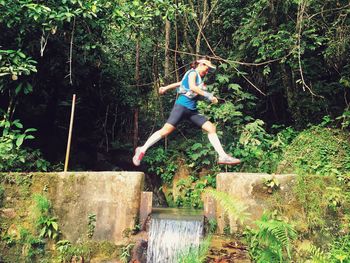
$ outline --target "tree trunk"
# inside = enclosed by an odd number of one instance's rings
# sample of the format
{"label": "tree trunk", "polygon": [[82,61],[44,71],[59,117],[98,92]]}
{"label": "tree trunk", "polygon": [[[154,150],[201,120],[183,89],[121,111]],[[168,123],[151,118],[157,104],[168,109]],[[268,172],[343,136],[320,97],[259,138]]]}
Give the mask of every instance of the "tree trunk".
{"label": "tree trunk", "polygon": [[203,0],[202,13],[201,11],[202,15],[201,19],[199,22],[199,27],[197,36],[196,41],[196,53],[198,59],[198,54],[200,54],[201,42],[201,38],[203,28],[204,29],[207,18],[208,8],[208,4],[207,0]]}
{"label": "tree trunk", "polygon": [[[139,88],[140,80],[140,42],[138,38],[136,41],[136,52],[135,71],[135,80],[137,90]],[[138,126],[139,108],[136,104],[136,106],[134,110],[134,120],[133,139],[133,143],[134,149],[137,147],[138,143],[139,131]]]}
{"label": "tree trunk", "polygon": [[281,64],[281,68],[282,80],[287,100],[288,105],[287,107],[287,111],[291,114],[293,121],[293,122],[297,122],[302,117],[298,106],[297,99],[297,91],[293,81],[293,77],[291,68],[287,65],[283,64]]}
{"label": "tree trunk", "polygon": [[170,42],[170,37],[171,25],[169,20],[167,19],[166,18],[165,27],[165,58],[164,69],[164,73],[166,81],[170,78],[170,69],[169,71],[170,63],[170,54],[169,50]]}

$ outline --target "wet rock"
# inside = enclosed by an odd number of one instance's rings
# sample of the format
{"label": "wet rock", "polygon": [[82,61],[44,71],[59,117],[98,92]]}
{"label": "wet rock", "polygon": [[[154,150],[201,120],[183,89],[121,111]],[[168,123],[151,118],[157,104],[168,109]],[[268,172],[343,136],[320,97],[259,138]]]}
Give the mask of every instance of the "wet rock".
{"label": "wet rock", "polygon": [[136,263],[146,263],[147,261],[147,251],[148,243],[146,240],[140,239],[142,240],[138,240],[134,247],[132,251],[132,260],[129,262]]}
{"label": "wet rock", "polygon": [[16,238],[20,238],[20,235],[17,225],[13,224],[8,228],[7,233],[8,235]]}
{"label": "wet rock", "polygon": [[17,214],[16,213],[14,208],[2,208],[4,209],[0,209],[0,215],[5,218],[11,219],[15,218]]}

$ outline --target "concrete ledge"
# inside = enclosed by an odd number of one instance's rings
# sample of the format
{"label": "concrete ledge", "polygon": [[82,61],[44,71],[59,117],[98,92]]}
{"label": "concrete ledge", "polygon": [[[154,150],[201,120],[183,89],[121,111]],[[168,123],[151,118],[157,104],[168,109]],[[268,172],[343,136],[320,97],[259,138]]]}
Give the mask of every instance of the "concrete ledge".
{"label": "concrete ledge", "polygon": [[62,232],[67,239],[71,241],[86,239],[88,231],[88,218],[89,214],[96,214],[96,225],[93,237],[94,240],[107,240],[119,244],[123,244],[123,231],[133,228],[139,212],[141,193],[143,189],[144,175],[142,172],[63,172],[57,174],[57,182],[55,182],[55,189],[50,190],[55,213],[59,218],[59,224]]}
{"label": "concrete ledge", "polygon": [[[217,190],[223,192],[224,192],[237,199],[247,207],[247,212],[251,213],[251,218],[252,222],[260,218],[263,213],[263,211],[269,207],[268,199],[271,195],[264,187],[263,180],[274,178],[280,183],[280,188],[278,191],[288,194],[290,191],[296,175],[292,174],[277,174],[247,173],[220,173],[217,177]],[[217,205],[216,216],[218,223],[218,229],[220,233],[223,233],[225,226],[229,223],[231,231],[235,231],[239,226],[239,224],[231,218],[226,215],[220,205]],[[247,222],[248,226],[249,222]]]}

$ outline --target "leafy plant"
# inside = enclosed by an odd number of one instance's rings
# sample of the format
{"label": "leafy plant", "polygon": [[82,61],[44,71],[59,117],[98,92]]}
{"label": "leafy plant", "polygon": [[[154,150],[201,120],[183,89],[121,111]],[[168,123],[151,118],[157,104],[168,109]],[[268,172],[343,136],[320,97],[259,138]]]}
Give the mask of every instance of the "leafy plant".
{"label": "leafy plant", "polygon": [[350,252],[350,236],[349,234],[345,234],[345,235],[338,237],[335,240],[331,245],[331,248],[329,252],[330,256],[330,258],[336,262],[346,263],[350,262],[350,256],[349,258]]}
{"label": "leafy plant", "polygon": [[295,231],[293,226],[286,222],[277,219],[269,218],[266,214],[261,217],[261,219],[255,222],[258,228],[257,230],[251,230],[246,233],[250,249],[249,250],[251,257],[257,262],[285,262],[292,259],[292,242],[297,238],[297,232]]}
{"label": "leafy plant", "polygon": [[130,261],[131,253],[132,250],[135,244],[133,243],[129,243],[129,244],[123,247],[122,250],[122,251],[119,258],[120,258],[121,262],[126,263]]}
{"label": "leafy plant", "polygon": [[96,224],[96,214],[89,214],[88,217],[88,235],[87,233],[88,238],[92,238],[95,230]]}
{"label": "leafy plant", "polygon": [[312,262],[328,262],[329,260],[329,258],[324,251],[309,242],[304,242],[298,247],[299,253],[304,253],[303,259],[305,259],[307,258],[312,260]]}
{"label": "leafy plant", "polygon": [[231,216],[232,216],[234,220],[237,220],[242,223],[247,220],[250,214],[245,210],[247,210],[247,206],[246,206],[234,198],[227,194],[227,193],[214,190],[206,190],[206,192],[210,195],[218,202],[225,212],[226,212]]}
{"label": "leafy plant", "polygon": [[263,180],[263,184],[267,189],[268,193],[273,193],[274,191],[279,189],[280,188],[280,184],[276,178],[272,178],[268,179],[264,178]]}
{"label": "leafy plant", "polygon": [[160,147],[158,147],[154,149],[150,149],[146,156],[145,155],[144,161],[147,165],[149,174],[150,173],[154,173],[161,178],[163,182],[167,184],[171,184],[174,175],[178,168],[178,164],[177,166],[176,161],[177,154],[174,154],[174,152],[169,150],[167,151]]}
{"label": "leafy plant", "polygon": [[350,110],[348,109],[346,109],[341,116],[339,116],[335,119],[341,121],[341,125],[340,123],[342,129],[345,129],[350,127]]}
{"label": "leafy plant", "polygon": [[186,163],[187,162],[189,167],[193,168],[194,171],[197,171],[204,167],[209,166],[215,166],[215,157],[213,149],[210,143],[204,144],[198,142],[196,143],[195,143],[191,146],[189,148],[186,152],[188,159],[186,159]]}
{"label": "leafy plant", "polygon": [[177,262],[180,263],[204,263],[209,250],[211,241],[211,237],[209,236],[201,242],[198,248],[195,248],[191,247],[190,249],[184,250],[187,252],[180,252],[178,256],[177,257]]}
{"label": "leafy plant", "polygon": [[66,240],[61,240],[56,243],[56,249],[57,249],[59,253],[58,257],[59,261],[64,263],[73,262],[80,260],[84,263],[84,260],[89,260],[89,259],[91,255],[91,249],[88,244],[81,243],[75,244],[73,245],[70,241]]}
{"label": "leafy plant", "polygon": [[223,229],[223,232],[225,236],[230,236],[231,234],[231,228],[229,222],[226,222],[226,223]]}
{"label": "leafy plant", "polygon": [[4,50],[0,49],[0,77],[7,75],[11,75],[12,80],[17,80],[19,76],[23,74],[28,75],[32,73],[33,72],[37,72],[36,65],[38,63],[31,58],[27,56],[20,50]]}
{"label": "leafy plant", "polygon": [[45,253],[45,243],[42,239],[35,236],[28,230],[24,228],[21,228],[20,231],[20,241],[19,241],[22,246],[22,252],[26,260],[26,262],[32,262],[37,260],[35,259],[41,256]]}
{"label": "leafy plant", "polygon": [[325,128],[317,126],[314,126],[301,132],[285,150],[283,155],[283,159],[279,164],[277,171],[278,172],[286,173],[298,171],[302,173],[325,175],[332,175],[342,174],[348,172],[350,168],[350,145],[348,139],[348,135],[341,130]]}
{"label": "leafy plant", "polygon": [[36,225],[39,230],[39,237],[44,238],[49,238],[55,240],[58,238],[60,231],[59,233],[58,221],[57,223],[58,218],[56,217],[51,216],[51,204],[49,200],[44,196],[37,194],[32,197],[33,198],[35,202],[35,209]]}
{"label": "leafy plant", "polygon": [[71,258],[70,250],[72,246],[71,242],[68,240],[59,240],[56,244],[56,248],[59,253],[59,258],[60,262],[69,262]]}
{"label": "leafy plant", "polygon": [[342,205],[346,200],[346,196],[343,192],[343,190],[339,187],[327,187],[326,196],[326,198],[328,202],[328,207],[335,211],[336,210],[340,207],[342,206]]}
{"label": "leafy plant", "polygon": [[0,138],[0,171],[27,171],[35,168],[36,170],[43,171],[48,171],[49,163],[42,158],[40,153],[37,149],[36,151],[24,149],[22,146],[25,140],[35,139],[30,133],[37,130],[33,128],[26,129],[26,130],[22,132],[23,126],[18,119],[9,122],[6,118],[0,121],[0,128],[2,128],[2,135]]}
{"label": "leafy plant", "polygon": [[293,137],[294,133],[293,129],[289,128],[282,129],[275,135],[267,133],[264,127],[265,123],[261,120],[258,119],[243,126],[238,145],[234,149],[234,155],[239,156],[243,159],[245,166],[245,170],[249,171],[266,172],[270,173],[275,172],[277,166],[282,157],[283,150],[289,142],[291,137]]}
{"label": "leafy plant", "polygon": [[209,234],[215,234],[217,229],[218,224],[217,221],[218,220],[211,218],[213,219],[209,219],[208,222],[208,230]]}
{"label": "leafy plant", "polygon": [[178,181],[176,186],[179,190],[179,194],[175,200],[175,204],[179,207],[185,207],[202,208],[203,206],[203,202],[201,198],[203,192],[205,187],[206,187],[206,184],[199,180],[198,180],[194,182],[189,178],[185,179],[182,179]]}
{"label": "leafy plant", "polygon": [[59,234],[59,230],[57,221],[57,217],[42,217],[38,222],[41,228],[40,232],[39,237],[44,238],[49,238],[55,240],[57,239]]}

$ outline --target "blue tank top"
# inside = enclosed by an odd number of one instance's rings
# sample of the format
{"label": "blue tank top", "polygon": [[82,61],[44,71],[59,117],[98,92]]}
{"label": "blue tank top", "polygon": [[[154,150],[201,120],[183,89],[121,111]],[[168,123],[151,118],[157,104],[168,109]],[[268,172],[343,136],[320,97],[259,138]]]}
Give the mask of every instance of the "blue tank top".
{"label": "blue tank top", "polygon": [[191,110],[197,110],[197,102],[200,96],[191,90],[189,86],[189,74],[193,72],[197,73],[196,74],[196,79],[195,81],[196,85],[202,88],[203,84],[203,83],[202,79],[199,74],[195,69],[190,69],[192,70],[187,71],[182,79],[181,84],[177,91],[179,95],[177,101],[176,99],[176,104],[182,105],[183,106]]}

